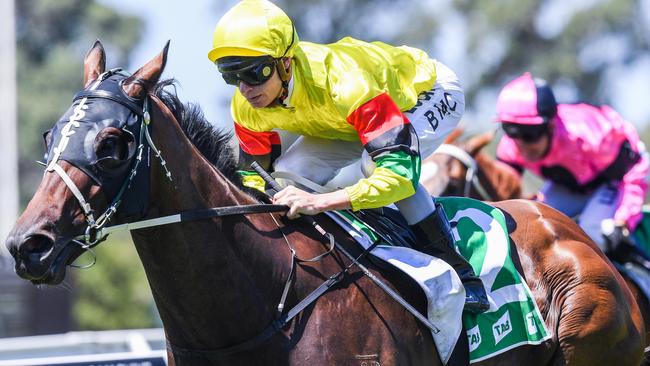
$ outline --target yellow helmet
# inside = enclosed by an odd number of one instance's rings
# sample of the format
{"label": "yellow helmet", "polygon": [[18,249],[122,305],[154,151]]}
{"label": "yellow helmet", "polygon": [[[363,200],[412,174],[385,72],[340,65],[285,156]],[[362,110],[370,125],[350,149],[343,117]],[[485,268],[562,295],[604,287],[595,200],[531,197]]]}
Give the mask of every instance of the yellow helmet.
{"label": "yellow helmet", "polygon": [[299,40],[291,19],[279,7],[266,0],[243,0],[233,7],[219,20],[213,35],[213,48],[208,52],[208,57],[213,63],[222,57],[233,56],[243,56],[247,57],[269,55],[274,58],[291,57]]}

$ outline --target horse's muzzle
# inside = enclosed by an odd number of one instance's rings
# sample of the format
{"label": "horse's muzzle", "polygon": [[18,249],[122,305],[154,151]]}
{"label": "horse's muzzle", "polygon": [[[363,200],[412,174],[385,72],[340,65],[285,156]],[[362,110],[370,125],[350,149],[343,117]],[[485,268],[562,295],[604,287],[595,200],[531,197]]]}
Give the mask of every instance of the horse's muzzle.
{"label": "horse's muzzle", "polygon": [[6,246],[15,261],[15,271],[18,276],[34,283],[58,284],[62,281],[65,275],[65,265],[72,252],[72,246],[68,245],[61,245],[49,236],[44,234],[31,233],[23,235],[10,235],[7,239]]}

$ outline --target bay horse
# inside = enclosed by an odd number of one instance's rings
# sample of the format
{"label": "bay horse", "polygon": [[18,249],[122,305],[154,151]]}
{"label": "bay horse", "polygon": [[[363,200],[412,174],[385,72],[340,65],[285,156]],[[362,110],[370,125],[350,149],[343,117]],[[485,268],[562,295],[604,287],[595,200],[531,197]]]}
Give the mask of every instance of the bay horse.
{"label": "bay horse", "polygon": [[[430,156],[423,164],[423,170],[425,166],[438,172],[437,177],[428,179],[421,183],[431,192],[451,196],[462,196],[489,201],[499,201],[522,198],[522,182],[520,174],[508,165],[493,158],[482,151],[494,138],[494,132],[488,132],[474,136],[463,142],[457,141],[462,131],[457,129],[445,143],[440,151]],[[623,272],[619,272],[624,279],[639,307],[644,320],[645,330],[646,347],[650,347],[650,301],[636,283]]]}
{"label": "bay horse", "polygon": [[[326,253],[327,241],[306,222],[286,220],[280,213],[246,213],[130,230],[166,331],[170,365],[442,365],[428,329],[353,266],[343,279],[304,310],[288,324],[259,342],[246,343],[264,331],[279,313],[278,301],[292,276],[285,307],[291,308],[351,262],[337,250],[315,262],[299,262],[292,271],[292,252],[303,258]],[[165,65],[168,47],[129,77],[105,71],[105,52],[97,41],[84,60],[84,88],[48,137],[48,161],[43,180],[5,242],[15,260],[17,275],[36,284],[57,284],[64,278],[66,265],[101,239],[99,227],[109,219],[119,223],[161,217],[215,207],[224,209],[259,203],[260,197],[244,189],[236,177],[236,165],[223,134],[206,133],[207,124],[196,107],[181,104],[173,93],[160,88],[168,83],[158,82]],[[526,278],[552,337],[540,345],[518,347],[478,364],[483,365],[586,365],[603,364],[638,365],[642,357],[644,328],[639,311],[621,278],[572,221],[543,205],[521,200],[498,204],[506,214],[516,252],[515,261]],[[425,299],[418,287],[391,272],[380,272],[367,259],[361,259],[377,277],[397,288],[404,298],[422,311],[427,308]],[[346,233],[321,214],[315,218],[347,248],[354,246]],[[144,140],[152,152],[150,157],[136,146]],[[140,132],[131,128],[142,120]],[[228,355],[217,351],[230,348]],[[138,184],[143,177],[148,184]],[[93,214],[104,211],[98,219]]]}

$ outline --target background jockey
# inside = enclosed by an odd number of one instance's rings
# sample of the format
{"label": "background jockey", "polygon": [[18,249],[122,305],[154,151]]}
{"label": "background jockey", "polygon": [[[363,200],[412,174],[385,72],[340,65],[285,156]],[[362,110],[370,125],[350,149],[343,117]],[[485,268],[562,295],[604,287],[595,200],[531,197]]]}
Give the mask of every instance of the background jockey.
{"label": "background jockey", "polygon": [[633,125],[608,106],[594,106],[586,104],[557,104],[551,89],[544,80],[533,78],[530,73],[526,73],[507,84],[499,94],[497,102],[497,118],[505,133],[498,146],[497,157],[522,172],[525,168],[547,180],[537,198],[571,217],[578,217],[578,222],[588,235],[607,253],[611,248],[606,248],[606,239],[602,232],[603,223],[613,223],[617,232],[634,229],[642,217],[642,207],[647,190],[648,156]]}
{"label": "background jockey", "polygon": [[[347,37],[328,45],[300,42],[292,22],[282,10],[267,0],[246,0],[237,4],[220,19],[214,32],[213,47],[207,57],[215,63],[227,83],[237,87],[231,102],[231,112],[240,146],[241,169],[249,169],[254,159],[267,168],[295,173],[320,184],[326,184],[344,167],[359,160],[365,152],[368,175],[355,184],[330,193],[312,194],[290,185],[275,195],[274,203],[289,205],[289,218],[304,214],[310,215],[329,210],[375,208],[395,203],[418,236],[423,251],[447,261],[458,273],[466,289],[466,309],[473,312],[483,312],[490,307],[483,285],[470,266],[456,251],[448,220],[441,206],[434,203],[419,181],[421,159],[431,154],[457,125],[464,110],[464,95],[456,75],[448,68],[419,49],[393,46],[378,42],[368,43]],[[274,128],[302,135],[280,156],[280,138]],[[253,171],[241,171],[246,186],[263,188],[264,182]]]}

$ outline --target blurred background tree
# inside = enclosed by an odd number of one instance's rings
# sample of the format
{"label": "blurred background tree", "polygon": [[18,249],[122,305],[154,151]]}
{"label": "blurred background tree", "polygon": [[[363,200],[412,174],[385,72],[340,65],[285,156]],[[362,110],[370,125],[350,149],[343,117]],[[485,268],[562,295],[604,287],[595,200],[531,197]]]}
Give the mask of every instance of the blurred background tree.
{"label": "blurred background tree", "polygon": [[[21,202],[23,206],[34,192],[42,176],[42,169],[33,162],[42,159],[44,151],[42,133],[53,125],[71,104],[71,98],[82,86],[84,55],[98,37],[102,42],[108,55],[107,68],[128,65],[130,53],[139,41],[143,30],[143,22],[139,18],[122,14],[118,11],[94,1],[80,0],[21,0],[16,2],[17,61],[19,164]],[[98,262],[92,269],[81,271],[70,271],[75,274],[70,281],[72,294],[75,298],[73,314],[78,329],[112,329],[155,326],[155,318],[151,296],[142,267],[128,235],[122,235],[107,242],[97,249]],[[79,260],[87,263],[90,259],[86,257]]]}
{"label": "blurred background tree", "polygon": [[42,159],[44,151],[42,136],[43,132],[54,124],[71,103],[71,97],[82,87],[83,65],[83,57],[95,40],[100,37],[110,57],[106,65],[125,65],[128,61],[128,55],[139,40],[142,27],[141,19],[130,16],[125,16],[95,1],[75,0],[22,0],[16,2],[17,74],[18,98],[18,133],[20,152],[19,170],[21,183],[21,202],[25,202],[32,196],[43,172],[35,166],[34,161]]}

